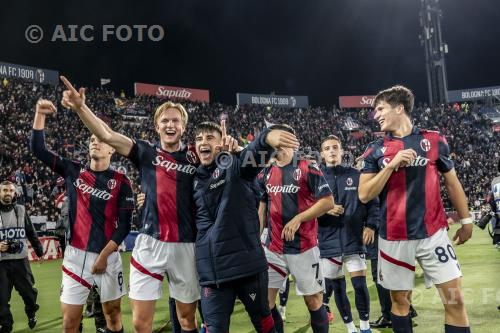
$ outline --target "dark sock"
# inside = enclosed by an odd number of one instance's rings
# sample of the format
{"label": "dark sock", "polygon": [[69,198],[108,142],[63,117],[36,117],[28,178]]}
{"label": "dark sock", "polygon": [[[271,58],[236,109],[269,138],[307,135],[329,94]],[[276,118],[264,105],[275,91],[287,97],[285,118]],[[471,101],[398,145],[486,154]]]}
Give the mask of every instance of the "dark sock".
{"label": "dark sock", "polygon": [[284,333],[284,327],[282,318],[276,306],[274,306],[274,307],[271,311],[274,322],[274,326],[277,333]]}
{"label": "dark sock", "polygon": [[286,306],[288,300],[290,284],[290,280],[291,279],[287,278],[286,283],[286,287],[284,291],[283,292],[279,292],[280,306]]}
{"label": "dark sock", "polygon": [[324,305],[322,305],[318,310],[314,311],[309,310],[311,318],[311,327],[314,333],[328,333],[329,328],[329,324],[326,309]]}
{"label": "dark sock", "polygon": [[355,293],[355,303],[357,311],[358,311],[360,320],[368,321],[369,319],[370,305],[370,301],[369,294],[366,282],[366,276],[359,276],[351,278],[352,283]]}
{"label": "dark sock", "polygon": [[181,328],[181,333],[198,333],[198,330],[197,329],[189,330],[190,331],[186,330],[185,330]]}
{"label": "dark sock", "polygon": [[459,327],[446,324],[445,325],[445,333],[470,333],[470,327]]}
{"label": "dark sock", "polygon": [[352,316],[351,307],[346,291],[346,282],[344,277],[340,279],[331,280],[333,288],[335,301],[337,308],[344,323],[348,323],[353,321]]}
{"label": "dark sock", "polygon": [[413,333],[412,324],[412,322],[409,313],[405,316],[398,316],[394,314],[391,312],[392,327],[394,332],[395,333]]}
{"label": "dark sock", "polygon": [[108,328],[106,328],[106,333],[124,333],[123,326],[122,327],[120,330],[116,331],[111,330]]}
{"label": "dark sock", "polygon": [[169,297],[169,308],[170,320],[172,324],[172,332],[175,333],[180,333],[182,332],[181,329],[180,323],[179,323],[176,311],[176,306],[175,299]]}
{"label": "dark sock", "polygon": [[392,302],[390,296],[390,291],[382,286],[380,284],[376,283],[377,292],[381,308],[381,312],[383,317],[388,320],[391,320],[391,314]]}
{"label": "dark sock", "polygon": [[333,284],[333,280],[331,279],[325,278],[325,292],[323,295],[323,304],[325,304],[325,306],[328,306],[332,295],[334,290]]}

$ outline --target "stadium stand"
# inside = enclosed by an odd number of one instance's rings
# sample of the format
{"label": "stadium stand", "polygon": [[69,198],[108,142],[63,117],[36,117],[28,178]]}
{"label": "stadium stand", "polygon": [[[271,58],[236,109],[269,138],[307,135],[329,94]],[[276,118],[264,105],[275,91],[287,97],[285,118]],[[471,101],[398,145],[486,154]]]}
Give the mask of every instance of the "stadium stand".
{"label": "stadium stand", "polygon": [[[60,105],[62,87],[54,87],[21,80],[0,78],[0,179],[9,179],[16,182],[21,200],[25,202],[32,216],[47,216],[48,221],[57,221],[59,212],[54,201],[63,189],[52,172],[31,155],[27,147],[36,101],[40,98],[46,98],[58,103],[57,119],[50,119],[48,127],[50,131],[47,144],[55,151],[66,157],[81,160],[86,158],[88,133],[76,116]],[[231,134],[244,144],[250,140],[268,123],[287,123],[295,128],[303,147],[315,149],[322,138],[330,133],[340,136],[347,151],[346,162],[353,163],[355,158],[362,154],[367,144],[378,136],[378,124],[373,121],[372,109],[341,110],[336,107],[311,107],[307,109],[269,109],[261,107],[183,102],[190,116],[186,139],[192,143],[193,125],[199,122],[227,117]],[[417,126],[440,131],[446,135],[455,165],[472,209],[478,209],[488,194],[490,181],[494,176],[499,155],[500,133],[492,130],[491,120],[482,113],[480,105],[463,103],[430,108],[425,105],[416,106],[412,115]],[[153,130],[151,116],[155,108],[163,101],[155,97],[145,96],[126,97],[116,96],[114,92],[101,88],[88,88],[87,99],[91,108],[114,128],[132,137],[155,141],[156,135]],[[125,160],[115,156],[114,166],[126,168],[127,173],[134,182],[134,190],[138,192],[136,170]],[[445,201],[446,208],[451,206]]]}

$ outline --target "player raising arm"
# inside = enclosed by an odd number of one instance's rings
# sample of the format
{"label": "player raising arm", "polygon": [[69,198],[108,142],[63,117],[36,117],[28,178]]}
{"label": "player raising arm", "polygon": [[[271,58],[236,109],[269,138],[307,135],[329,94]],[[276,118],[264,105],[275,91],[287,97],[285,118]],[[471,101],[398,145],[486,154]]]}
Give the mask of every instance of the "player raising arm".
{"label": "player raising arm", "polygon": [[195,314],[197,301],[200,297],[198,278],[195,266],[194,245],[196,230],[194,219],[193,182],[197,164],[196,154],[181,145],[181,137],[185,131],[189,115],[181,104],[167,102],[158,107],[154,115],[154,127],[159,136],[159,143],[155,145],[139,139],[132,139],[112,130],[89,109],[85,102],[85,89],[81,88],[77,91],[65,77],[60,77],[67,89],[63,94],[62,105],[74,110],[86,126],[100,140],[110,145],[120,154],[129,158],[139,170],[141,182],[141,189],[146,195],[141,222],[140,233],[137,237],[131,259],[130,274],[130,296],[132,305],[134,329],[138,332],[151,332],[155,310],[156,300],[162,297],[162,283],[165,277],[169,277],[169,295],[176,300],[177,315],[183,332],[192,332],[196,330]]}
{"label": "player raising arm", "polygon": [[117,251],[118,247],[130,231],[131,219],[134,203],[130,182],[126,176],[110,168],[110,162],[114,149],[101,141],[94,135],[90,136],[89,145],[90,164],[86,165],[63,158],[47,149],[45,145],[45,117],[55,113],[56,109],[52,102],[45,100],[39,100],[36,105],[36,110],[30,146],[35,156],[65,179],[67,188],[69,208],[69,223],[70,227],[67,231],[69,244],[66,248],[62,267],[63,275],[61,289],[61,308],[63,315],[63,332],[78,332],[83,307],[93,284],[98,287],[109,332],[123,332],[120,305],[121,297],[127,293],[124,284],[121,256]]}

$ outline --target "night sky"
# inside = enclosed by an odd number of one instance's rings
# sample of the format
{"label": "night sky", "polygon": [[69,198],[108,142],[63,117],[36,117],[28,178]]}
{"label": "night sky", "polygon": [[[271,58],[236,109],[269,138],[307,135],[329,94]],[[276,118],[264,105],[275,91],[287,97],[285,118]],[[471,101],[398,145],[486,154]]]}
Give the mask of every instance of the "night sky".
{"label": "night sky", "polygon": [[[235,105],[235,92],[308,95],[313,106],[337,104],[339,95],[371,94],[397,83],[405,84],[415,91],[418,101],[427,101],[424,51],[418,38],[420,1],[416,0],[261,0],[245,1],[241,0],[111,1],[22,1],[3,0],[0,11],[0,61],[58,70],[83,86],[98,85],[101,77],[112,79],[111,88],[117,91],[123,88],[129,95],[133,90],[133,82],[141,82],[209,89],[212,100]],[[473,88],[500,84],[500,3],[496,0],[442,0],[444,40],[450,45],[447,60],[449,89]],[[101,28],[105,24],[148,24],[160,24],[165,28],[166,36],[162,42],[110,41],[102,43]],[[95,25],[94,42],[51,42],[52,33],[58,24]],[[44,29],[44,39],[39,44],[29,44],[25,38],[25,29],[34,23]]]}

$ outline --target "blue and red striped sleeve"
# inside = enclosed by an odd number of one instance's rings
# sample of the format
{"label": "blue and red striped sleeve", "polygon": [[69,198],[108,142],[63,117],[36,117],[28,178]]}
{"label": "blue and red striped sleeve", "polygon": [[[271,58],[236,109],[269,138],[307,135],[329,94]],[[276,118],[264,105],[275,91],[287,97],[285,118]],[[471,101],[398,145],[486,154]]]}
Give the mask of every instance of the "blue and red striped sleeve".
{"label": "blue and red striped sleeve", "polygon": [[141,166],[141,160],[142,162],[148,150],[148,148],[151,149],[152,145],[148,142],[143,140],[135,139],[133,141],[133,145],[129,154],[127,157],[139,170]]}
{"label": "blue and red striped sleeve", "polygon": [[445,173],[453,169],[454,168],[454,164],[450,156],[450,149],[446,139],[444,135],[440,134],[439,133],[438,146],[438,157],[436,163],[438,169],[441,173]]}
{"label": "blue and red striped sleeve", "polygon": [[363,162],[363,166],[361,170],[361,173],[377,173],[380,171],[378,165],[376,157],[375,159],[375,154],[377,149],[377,145],[375,143],[371,143],[366,149],[363,155],[362,156]]}

